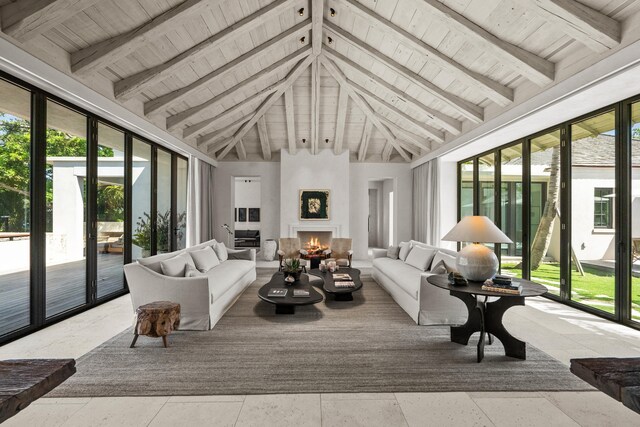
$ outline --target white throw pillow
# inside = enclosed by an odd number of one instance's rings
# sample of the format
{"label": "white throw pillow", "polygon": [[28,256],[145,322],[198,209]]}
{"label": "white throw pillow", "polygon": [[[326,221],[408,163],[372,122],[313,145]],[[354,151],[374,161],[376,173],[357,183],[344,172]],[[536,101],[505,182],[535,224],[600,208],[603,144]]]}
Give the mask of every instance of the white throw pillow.
{"label": "white throw pillow", "polygon": [[432,266],[430,270],[431,273],[436,275],[447,274],[448,270],[446,266],[442,260]]}
{"label": "white throw pillow", "polygon": [[399,254],[399,256],[398,256],[400,260],[405,261],[411,249],[411,246],[409,242],[401,242],[399,245],[400,249]]}
{"label": "white throw pillow", "polygon": [[185,277],[197,277],[206,276],[206,274],[202,272],[201,272],[195,267],[188,264],[187,263],[185,270]]}
{"label": "white throw pillow", "polygon": [[433,259],[432,265],[435,267],[441,262],[444,264],[448,272],[457,272],[456,256],[451,255],[447,253],[441,251],[437,251]]}
{"label": "white throw pillow", "polygon": [[399,258],[399,254],[400,248],[399,246],[390,246],[387,251],[387,257],[394,260]]}
{"label": "white throw pillow", "polygon": [[405,263],[425,272],[430,265],[433,258],[437,250],[422,247],[418,246],[413,246],[411,250],[406,258]]}
{"label": "white throw pillow", "polygon": [[195,267],[192,260],[190,256],[184,253],[182,253],[163,261],[160,264],[163,275],[174,277],[185,277],[185,269],[188,264]]}
{"label": "white throw pillow", "polygon": [[201,272],[206,272],[220,264],[218,257],[215,252],[211,246],[208,246],[202,249],[191,251],[189,253],[194,262],[196,269]]}
{"label": "white throw pillow", "polygon": [[220,262],[222,262],[227,261],[228,257],[228,254],[226,246],[221,242],[217,242],[212,245],[212,246]]}

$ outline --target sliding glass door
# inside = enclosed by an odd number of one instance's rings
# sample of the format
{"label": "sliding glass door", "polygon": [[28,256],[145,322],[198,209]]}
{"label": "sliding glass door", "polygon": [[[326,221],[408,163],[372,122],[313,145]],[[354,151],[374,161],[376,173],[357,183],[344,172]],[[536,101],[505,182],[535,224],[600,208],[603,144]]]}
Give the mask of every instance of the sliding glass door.
{"label": "sliding glass door", "polygon": [[137,138],[133,138],[132,158],[132,176],[131,227],[132,244],[131,259],[133,260],[150,256],[151,252],[152,210],[151,211],[152,201],[152,146],[149,144]]}
{"label": "sliding glass door", "polygon": [[521,267],[523,251],[523,143],[513,145],[500,149],[500,229],[514,242],[510,244],[501,244],[501,274],[508,273],[516,277],[522,277]]}
{"label": "sliding glass door", "polygon": [[185,158],[176,157],[176,192],[175,196],[176,204],[176,214],[174,232],[176,243],[176,249],[182,249],[186,248],[187,205],[188,195],[188,162]]}
{"label": "sliding glass door", "polygon": [[631,144],[630,149],[630,170],[629,176],[631,185],[629,191],[629,204],[631,207],[631,216],[629,237],[630,241],[630,259],[628,275],[631,283],[629,296],[628,309],[628,315],[629,319],[636,322],[640,322],[640,102],[636,102],[630,105],[630,125],[629,139]]}

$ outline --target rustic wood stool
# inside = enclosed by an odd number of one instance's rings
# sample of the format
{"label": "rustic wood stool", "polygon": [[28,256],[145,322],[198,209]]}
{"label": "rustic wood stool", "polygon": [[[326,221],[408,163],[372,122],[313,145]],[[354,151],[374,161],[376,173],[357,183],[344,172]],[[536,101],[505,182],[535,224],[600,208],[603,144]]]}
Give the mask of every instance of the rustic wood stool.
{"label": "rustic wood stool", "polygon": [[136,311],[137,319],[136,325],[134,331],[134,337],[132,342],[130,348],[134,347],[139,335],[143,335],[153,337],[162,337],[165,349],[168,346],[167,341],[167,335],[179,328],[180,320],[180,304],[167,301],[157,301],[138,307]]}

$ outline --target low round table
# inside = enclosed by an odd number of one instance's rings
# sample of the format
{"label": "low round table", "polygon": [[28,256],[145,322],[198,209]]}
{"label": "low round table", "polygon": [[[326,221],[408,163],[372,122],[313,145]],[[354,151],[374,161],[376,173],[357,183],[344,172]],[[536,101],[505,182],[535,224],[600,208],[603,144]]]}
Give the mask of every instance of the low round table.
{"label": "low round table", "polygon": [[[275,314],[294,314],[296,306],[316,304],[324,300],[323,296],[310,284],[310,277],[306,274],[302,274],[299,280],[290,285],[286,284],[284,280],[284,272],[278,272],[273,275],[271,280],[260,288],[258,292],[258,297],[264,301],[275,305]],[[285,297],[279,297],[269,296],[270,289],[287,289],[287,293]],[[305,297],[294,297],[292,291],[296,289],[303,289],[309,291],[309,296]]]}
{"label": "low round table", "polygon": [[164,347],[168,347],[167,337],[172,331],[179,329],[180,319],[180,304],[168,301],[158,301],[143,305],[137,308],[136,313],[137,319],[134,331],[134,337],[132,342],[130,348],[134,347],[139,335],[143,335],[153,337],[162,337]]}
{"label": "low round table", "polygon": [[[467,321],[463,326],[450,326],[451,342],[467,345],[470,338],[476,331],[481,333],[477,348],[477,361],[481,362],[484,356],[485,335],[489,333],[489,344],[492,343],[491,336],[498,338],[504,346],[506,356],[526,360],[526,343],[515,338],[506,330],[503,324],[503,316],[508,308],[519,305],[525,306],[525,297],[540,296],[547,292],[547,287],[524,279],[514,279],[513,282],[522,286],[522,294],[509,294],[482,290],[482,282],[475,282],[469,281],[467,285],[455,285],[449,283],[447,275],[433,275],[426,278],[430,284],[449,291],[451,295],[462,300],[467,307],[469,315]],[[495,302],[487,302],[487,297],[498,297]],[[485,296],[484,301],[479,300],[477,296]]]}

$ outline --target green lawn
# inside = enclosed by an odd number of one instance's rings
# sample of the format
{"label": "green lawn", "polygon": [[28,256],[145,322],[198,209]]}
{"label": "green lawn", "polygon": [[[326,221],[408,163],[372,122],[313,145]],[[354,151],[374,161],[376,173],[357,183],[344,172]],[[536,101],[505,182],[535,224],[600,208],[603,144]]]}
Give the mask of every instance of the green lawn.
{"label": "green lawn", "polygon": [[[572,300],[583,303],[610,313],[614,312],[614,283],[613,272],[609,272],[583,265],[585,275],[581,276],[578,272],[572,270]],[[559,264],[549,263],[544,263],[536,270],[531,272],[532,279],[548,287],[551,294],[559,295],[560,281],[560,271]],[[634,312],[634,319],[640,320],[640,278],[632,277],[632,308]],[[521,277],[521,270],[513,264],[502,264],[502,273]]]}

